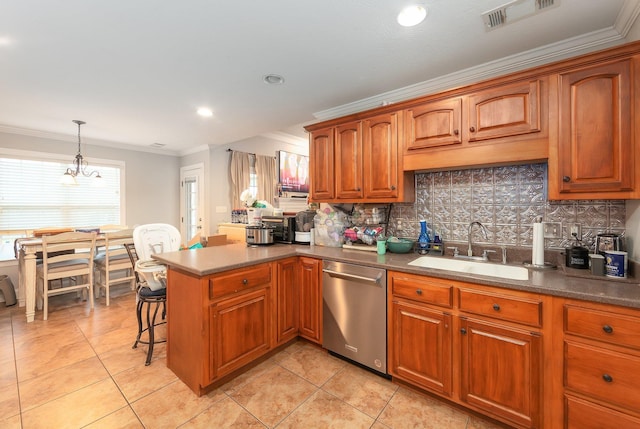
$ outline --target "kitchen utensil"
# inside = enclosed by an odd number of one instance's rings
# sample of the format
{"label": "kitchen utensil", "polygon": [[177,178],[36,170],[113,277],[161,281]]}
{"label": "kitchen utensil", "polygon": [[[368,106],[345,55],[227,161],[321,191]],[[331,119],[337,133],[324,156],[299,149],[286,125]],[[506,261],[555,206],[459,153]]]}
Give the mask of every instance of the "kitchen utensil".
{"label": "kitchen utensil", "polygon": [[261,225],[250,225],[246,227],[246,241],[248,245],[268,245],[274,243],[274,228]]}
{"label": "kitchen utensil", "polygon": [[587,248],[583,246],[577,244],[573,246],[565,249],[566,266],[570,268],[585,269],[589,269],[589,260],[588,258],[589,252]]}

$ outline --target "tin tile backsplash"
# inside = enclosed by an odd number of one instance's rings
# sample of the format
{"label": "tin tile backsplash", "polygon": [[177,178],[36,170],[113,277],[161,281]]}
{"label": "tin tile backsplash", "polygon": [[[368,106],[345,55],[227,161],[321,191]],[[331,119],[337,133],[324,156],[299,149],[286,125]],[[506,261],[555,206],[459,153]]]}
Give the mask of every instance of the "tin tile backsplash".
{"label": "tin tile backsplash", "polygon": [[513,166],[422,173],[416,173],[416,200],[414,204],[394,204],[390,218],[389,233],[404,237],[418,237],[420,219],[426,219],[433,239],[434,230],[446,242],[467,242],[469,222],[478,221],[484,224],[490,233],[487,241],[476,228],[473,237],[474,243],[489,245],[502,245],[522,247],[532,247],[532,224],[537,217],[541,217],[545,222],[562,222],[562,239],[546,239],[546,249],[561,249],[571,244],[570,224],[580,223],[584,245],[591,246],[597,234],[602,232],[625,233],[625,200],[546,201],[547,165],[543,163]]}

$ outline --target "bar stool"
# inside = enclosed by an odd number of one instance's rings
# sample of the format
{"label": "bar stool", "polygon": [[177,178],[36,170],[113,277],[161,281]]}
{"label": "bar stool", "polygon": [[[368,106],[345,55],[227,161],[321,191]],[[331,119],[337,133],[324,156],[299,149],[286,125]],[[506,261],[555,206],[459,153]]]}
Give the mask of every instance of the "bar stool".
{"label": "bar stool", "polygon": [[[140,274],[134,270],[136,281],[136,310],[138,325],[138,331],[136,339],[132,348],[137,348],[138,344],[144,344],[148,345],[147,357],[145,363],[146,366],[150,365],[153,353],[153,349],[155,344],[166,342],[166,338],[160,339],[155,339],[155,327],[166,323],[166,288],[155,290],[151,290],[141,278]],[[126,243],[124,246],[129,256],[132,266],[135,266],[138,257],[133,243]],[[143,329],[142,316],[144,310],[146,313],[146,326]],[[160,321],[157,321],[158,314],[161,306],[162,308]],[[147,335],[147,340],[140,339],[146,331]]]}

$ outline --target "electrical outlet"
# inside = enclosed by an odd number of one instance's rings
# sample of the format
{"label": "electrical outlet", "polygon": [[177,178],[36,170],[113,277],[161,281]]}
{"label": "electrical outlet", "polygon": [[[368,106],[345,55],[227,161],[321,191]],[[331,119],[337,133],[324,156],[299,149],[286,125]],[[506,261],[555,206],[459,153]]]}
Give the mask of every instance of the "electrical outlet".
{"label": "electrical outlet", "polygon": [[570,225],[570,238],[574,237],[579,240],[582,238],[581,229],[581,224],[579,223],[574,223]]}
{"label": "electrical outlet", "polygon": [[550,239],[558,238],[562,238],[562,222],[543,222],[543,228],[544,238],[552,238]]}

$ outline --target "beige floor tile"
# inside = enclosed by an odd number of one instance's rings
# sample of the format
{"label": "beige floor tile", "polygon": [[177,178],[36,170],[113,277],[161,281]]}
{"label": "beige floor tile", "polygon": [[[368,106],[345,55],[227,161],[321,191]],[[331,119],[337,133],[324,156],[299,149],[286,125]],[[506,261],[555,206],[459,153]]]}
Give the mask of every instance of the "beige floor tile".
{"label": "beige floor tile", "polygon": [[398,386],[383,378],[370,372],[353,365],[346,365],[343,369],[328,381],[322,388],[329,393],[343,400],[371,417],[376,418],[387,404],[393,395],[397,391]]}
{"label": "beige floor tile", "polygon": [[60,428],[64,427],[77,428],[87,425],[127,405],[125,400],[112,380],[108,379],[99,382],[27,411],[22,414],[24,428]]}
{"label": "beige floor tile", "polygon": [[500,429],[507,428],[510,426],[497,424],[479,418],[474,416],[470,416],[466,429]]}
{"label": "beige floor tile", "polygon": [[376,421],[371,427],[371,429],[393,429],[383,424],[378,421]]}
{"label": "beige floor tile", "polygon": [[[10,384],[16,384],[17,380],[16,365],[13,356],[9,358],[4,358],[0,359],[0,388],[5,385]],[[0,347],[1,348],[13,349],[8,345],[4,345]]]}
{"label": "beige floor tile", "polygon": [[286,358],[281,361],[280,365],[298,375],[317,386],[321,386],[332,377],[347,364],[343,361],[330,355],[326,351],[310,345],[304,345],[293,352]]}
{"label": "beige floor tile", "polygon": [[356,429],[360,428],[367,429],[371,427],[374,422],[373,418],[359,411],[338,398],[321,390],[316,392],[313,396],[282,421],[278,426],[279,429],[295,429],[300,428],[311,429],[315,428],[322,429],[330,427],[333,428]]}
{"label": "beige floor tile", "polygon": [[121,372],[113,377],[125,396],[127,400],[131,403],[177,380],[177,376],[169,369],[163,365],[157,365],[145,366],[144,361],[140,361],[137,366]]}
{"label": "beige floor tile", "polygon": [[15,416],[20,414],[20,406],[18,392],[18,385],[14,383],[5,385],[0,388],[0,420]]}
{"label": "beige floor tile", "polygon": [[219,401],[203,412],[179,427],[181,429],[211,429],[209,428],[224,429],[228,428],[239,429],[250,428],[263,429],[264,425],[243,408],[231,399],[227,397]]}
{"label": "beige floor tile", "polygon": [[30,326],[23,330],[19,328],[15,329],[14,336],[15,354],[18,359],[30,356],[49,352],[53,349],[86,340],[86,339],[74,321],[42,322],[35,321],[32,327]]}
{"label": "beige floor tile", "polygon": [[226,396],[223,392],[216,390],[206,395],[198,397],[184,384],[180,381],[176,381],[146,396],[131,404],[134,411],[146,428],[175,428],[198,415]]}
{"label": "beige floor tile", "polygon": [[0,426],[4,429],[22,429],[22,423],[20,414],[16,414],[16,415],[10,417],[4,418],[0,417]]}
{"label": "beige floor tile", "polygon": [[100,354],[99,357],[105,367],[112,376],[121,372],[132,368],[146,361],[146,349],[140,348],[133,349],[130,344],[126,344]]}
{"label": "beige floor tile", "polygon": [[144,427],[138,418],[130,407],[126,406],[88,425],[83,429],[112,429],[116,428],[121,429],[133,429],[144,428]]}
{"label": "beige floor tile", "polygon": [[137,333],[137,328],[132,325],[110,331],[104,334],[89,338],[89,341],[97,354],[101,354],[124,345],[128,344],[131,346],[135,341]]}
{"label": "beige floor tile", "polygon": [[272,427],[290,413],[316,391],[317,387],[298,376],[279,366],[275,366],[259,374],[251,379],[230,396],[267,426]]}
{"label": "beige floor tile", "polygon": [[91,338],[119,329],[127,327],[134,327],[134,331],[137,331],[137,323],[135,315],[135,308],[129,309],[114,307],[95,315],[94,317],[87,317],[79,319],[76,322],[86,337]]}
{"label": "beige floor tile", "polygon": [[53,347],[50,350],[44,351],[40,354],[32,355],[28,357],[19,359],[16,362],[18,379],[20,383],[30,379],[72,364],[95,356],[94,350],[86,340],[70,344],[65,344],[59,348]]}
{"label": "beige floor tile", "polygon": [[100,381],[106,379],[109,375],[102,364],[96,356],[56,370],[48,372],[44,375],[33,378],[19,384],[21,408],[23,412],[29,409],[33,408]]}
{"label": "beige floor tile", "polygon": [[468,415],[456,409],[438,401],[403,388],[399,388],[381,414],[377,420],[392,428],[409,428],[440,429],[444,428],[451,429],[465,429],[468,419]]}
{"label": "beige floor tile", "polygon": [[231,395],[243,386],[249,381],[256,378],[260,375],[274,367],[276,363],[274,359],[270,358],[261,363],[242,374],[241,374],[230,381],[221,386],[220,389],[229,395]]}

